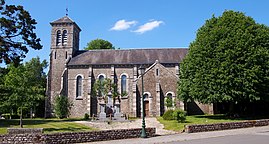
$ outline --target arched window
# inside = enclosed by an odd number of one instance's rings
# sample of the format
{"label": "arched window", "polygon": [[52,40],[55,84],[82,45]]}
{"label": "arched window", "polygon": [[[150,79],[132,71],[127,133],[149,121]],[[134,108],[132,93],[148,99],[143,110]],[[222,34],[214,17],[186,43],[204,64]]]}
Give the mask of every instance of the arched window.
{"label": "arched window", "polygon": [[98,79],[101,81],[104,81],[104,77],[105,79],[104,75],[100,75]]}
{"label": "arched window", "polygon": [[167,94],[167,98],[168,98],[172,99],[172,95],[173,94],[169,93]]}
{"label": "arched window", "polygon": [[103,85],[105,78],[105,76],[103,75],[99,75],[98,80],[99,78],[100,86],[101,86],[99,92],[99,96],[103,96],[104,94],[104,87],[103,86],[105,85]]}
{"label": "arched window", "polygon": [[82,77],[80,76],[78,76],[76,80],[76,97],[82,97]]}
{"label": "arched window", "polygon": [[127,86],[126,88],[127,84],[127,76],[126,75],[122,75],[121,78],[121,92],[122,96],[126,96],[127,92],[126,94],[127,90]]}
{"label": "arched window", "polygon": [[67,31],[65,29],[63,32],[63,36],[62,41],[63,45],[67,45]]}
{"label": "arched window", "polygon": [[57,32],[56,42],[56,46],[62,45],[61,44],[61,37],[62,39],[61,35],[61,31],[59,29]]}
{"label": "arched window", "polygon": [[150,94],[146,93],[144,95],[144,101],[149,99],[149,95]]}
{"label": "arched window", "polygon": [[168,108],[172,108],[174,104],[173,103],[173,98],[172,93],[167,93],[165,102],[166,104],[167,109]]}

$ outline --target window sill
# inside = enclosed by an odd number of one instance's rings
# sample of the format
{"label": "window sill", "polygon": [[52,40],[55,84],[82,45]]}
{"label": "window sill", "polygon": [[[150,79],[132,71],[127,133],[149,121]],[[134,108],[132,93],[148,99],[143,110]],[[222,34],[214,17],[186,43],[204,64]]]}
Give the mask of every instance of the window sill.
{"label": "window sill", "polygon": [[121,97],[121,99],[128,99],[128,96],[123,96],[125,97]]}
{"label": "window sill", "polygon": [[76,100],[83,100],[83,98],[81,97],[76,97]]}

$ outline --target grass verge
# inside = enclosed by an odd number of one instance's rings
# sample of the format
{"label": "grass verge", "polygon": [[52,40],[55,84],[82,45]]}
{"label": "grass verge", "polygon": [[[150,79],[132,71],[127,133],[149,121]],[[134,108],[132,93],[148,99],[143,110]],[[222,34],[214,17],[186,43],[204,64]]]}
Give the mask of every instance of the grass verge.
{"label": "grass verge", "polygon": [[232,122],[241,121],[245,119],[231,119],[227,117],[224,115],[196,115],[194,116],[188,116],[186,117],[186,121],[183,123],[179,123],[175,120],[165,120],[161,117],[159,117],[157,118],[159,122],[163,124],[165,129],[180,132],[183,130],[185,125],[196,124],[210,124],[215,123],[228,122]]}
{"label": "grass verge", "polygon": [[[86,131],[90,131],[97,130],[97,129],[86,126],[85,125],[73,122],[74,121],[78,119],[24,119],[23,122],[23,127],[26,128],[43,128],[44,133],[48,133],[67,132],[71,132]],[[19,120],[17,119],[6,120],[4,119],[0,119],[0,134],[6,134],[7,132],[7,128],[19,128]]]}

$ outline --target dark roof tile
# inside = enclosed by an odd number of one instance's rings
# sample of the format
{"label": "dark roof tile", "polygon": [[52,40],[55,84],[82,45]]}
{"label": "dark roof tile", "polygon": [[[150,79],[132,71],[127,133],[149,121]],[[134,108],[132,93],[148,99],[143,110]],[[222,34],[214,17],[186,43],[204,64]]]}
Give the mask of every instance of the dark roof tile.
{"label": "dark roof tile", "polygon": [[155,62],[157,60],[161,63],[179,63],[184,58],[188,51],[188,49],[186,48],[163,48],[161,49],[137,49],[115,50],[97,50],[83,51],[79,51],[77,55],[71,59],[71,60],[68,65],[90,65],[109,64],[151,64]]}

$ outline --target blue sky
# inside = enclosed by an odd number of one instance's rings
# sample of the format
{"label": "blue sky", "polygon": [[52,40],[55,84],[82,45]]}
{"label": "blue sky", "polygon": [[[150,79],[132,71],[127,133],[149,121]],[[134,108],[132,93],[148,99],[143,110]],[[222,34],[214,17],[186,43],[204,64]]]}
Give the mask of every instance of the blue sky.
{"label": "blue sky", "polygon": [[259,23],[269,26],[269,1],[267,0],[181,0],[97,0],[6,0],[7,4],[23,5],[25,9],[29,11],[32,17],[36,19],[37,23],[35,31],[40,38],[44,49],[38,51],[30,49],[25,60],[27,61],[33,57],[39,56],[40,58],[49,60],[50,42],[50,35],[51,27],[49,23],[62,17],[65,16],[65,10],[68,5],[69,17],[75,21],[82,30],[80,36],[80,49],[83,49],[89,41],[99,38],[110,41],[115,47],[123,49],[130,48],[159,48],[182,47],[188,47],[190,43],[195,39],[196,31],[204,24],[206,20],[211,18],[213,14],[218,17],[226,10],[240,11],[253,18]]}

